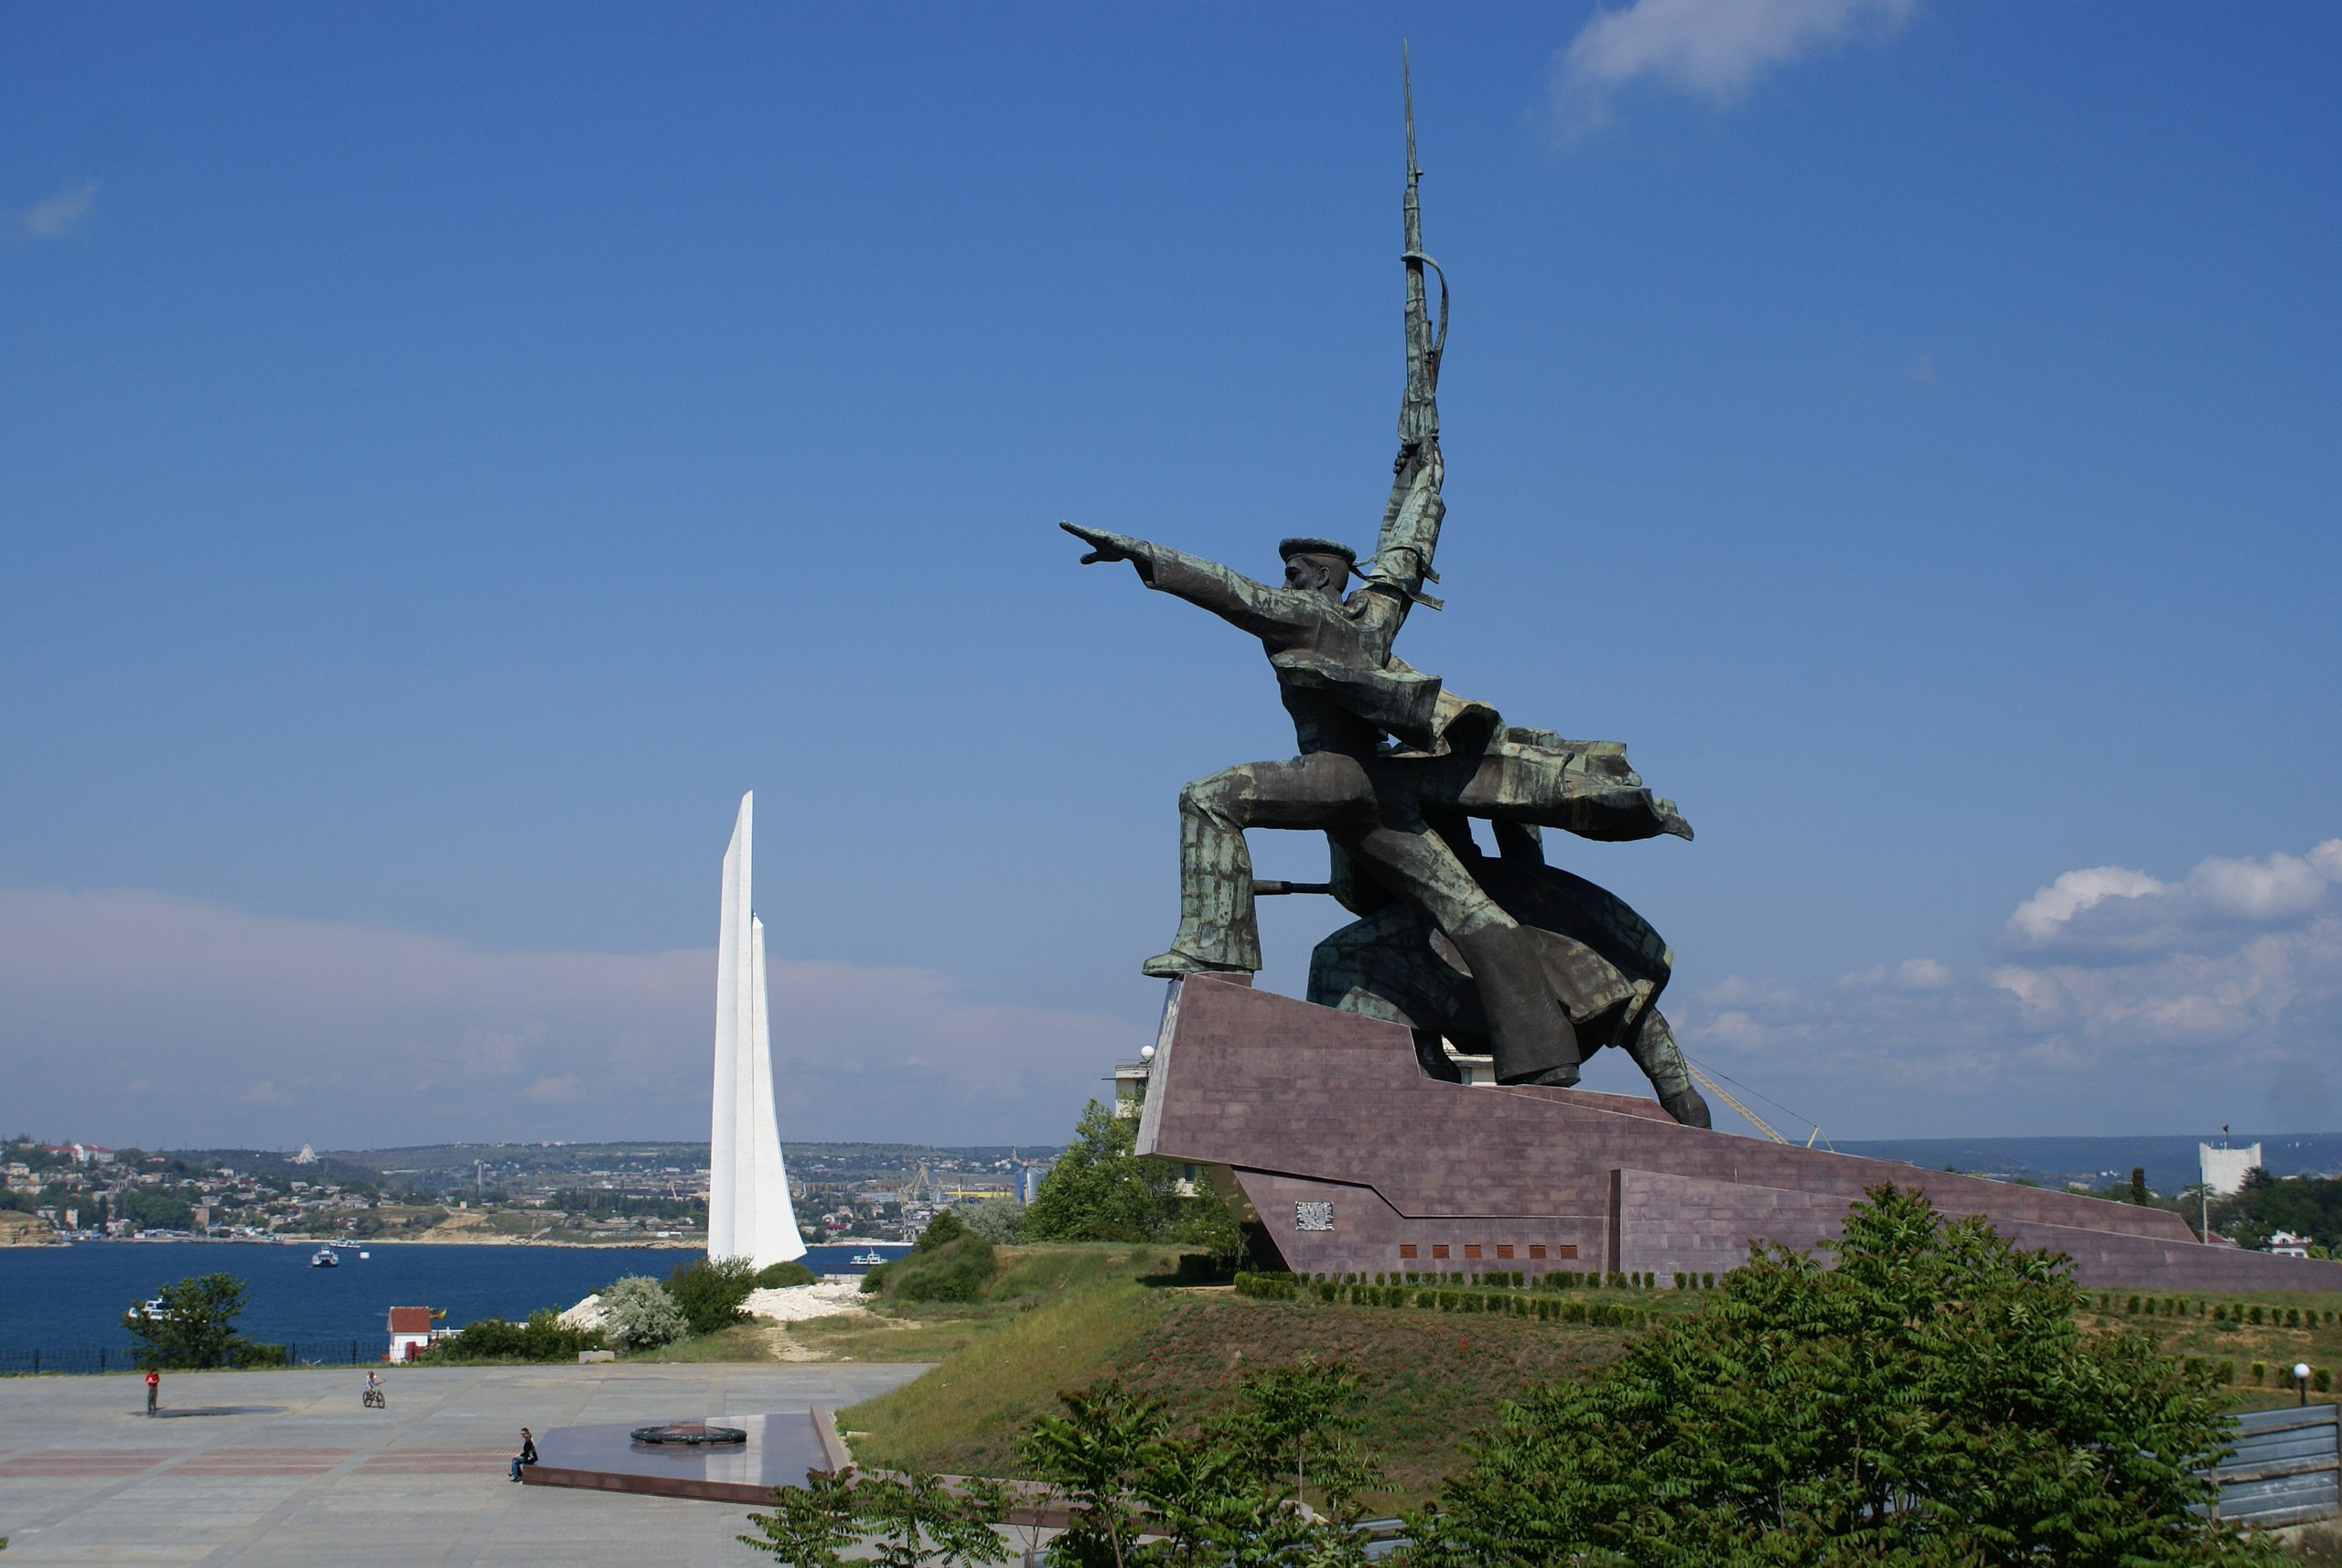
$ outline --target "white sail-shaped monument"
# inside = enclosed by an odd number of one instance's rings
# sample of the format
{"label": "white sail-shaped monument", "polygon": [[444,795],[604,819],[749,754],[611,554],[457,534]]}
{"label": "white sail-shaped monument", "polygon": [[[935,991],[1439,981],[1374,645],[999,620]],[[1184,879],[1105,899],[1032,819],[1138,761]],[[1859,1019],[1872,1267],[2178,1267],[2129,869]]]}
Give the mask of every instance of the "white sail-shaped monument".
{"label": "white sail-shaped monument", "polygon": [[724,864],[718,957],[711,1144],[708,1254],[713,1259],[740,1258],[759,1268],[799,1258],[806,1251],[793,1213],[779,1137],[771,1067],[763,927],[753,909],[753,796],[744,794]]}

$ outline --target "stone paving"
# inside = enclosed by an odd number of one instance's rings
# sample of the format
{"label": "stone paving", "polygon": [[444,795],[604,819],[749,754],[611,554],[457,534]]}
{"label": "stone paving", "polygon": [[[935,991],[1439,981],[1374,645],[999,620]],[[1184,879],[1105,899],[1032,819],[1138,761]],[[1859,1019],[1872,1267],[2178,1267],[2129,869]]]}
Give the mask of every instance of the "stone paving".
{"label": "stone paving", "polygon": [[364,1369],[164,1375],[161,1420],[144,1416],[144,1382],[136,1376],[0,1378],[0,1536],[7,1536],[6,1568],[40,1564],[436,1565],[711,1565],[773,1563],[735,1541],[749,1510],[737,1506],[509,1484],[507,1467],[521,1428],[785,1412],[851,1404],[908,1381],[927,1369],[920,1365],[718,1363],[612,1365],[386,1369],[387,1412],[360,1406]]}

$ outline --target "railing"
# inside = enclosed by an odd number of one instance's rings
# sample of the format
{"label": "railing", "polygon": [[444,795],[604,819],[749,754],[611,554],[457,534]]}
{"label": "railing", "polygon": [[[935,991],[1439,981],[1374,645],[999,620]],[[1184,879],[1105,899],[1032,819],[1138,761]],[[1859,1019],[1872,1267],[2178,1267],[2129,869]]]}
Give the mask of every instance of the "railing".
{"label": "railing", "polygon": [[2327,1518],[2342,1511],[2342,1428],[2337,1428],[2337,1405],[2327,1404],[2248,1412],[2236,1417],[2235,1452],[2209,1474],[2220,1486],[2218,1516],[2271,1529]]}
{"label": "railing", "polygon": [[[128,1348],[39,1348],[0,1350],[0,1376],[55,1374],[101,1374],[138,1370],[134,1352]],[[275,1364],[294,1367],[378,1365],[386,1360],[382,1341],[362,1338],[303,1340],[277,1346],[286,1353],[285,1360]]]}

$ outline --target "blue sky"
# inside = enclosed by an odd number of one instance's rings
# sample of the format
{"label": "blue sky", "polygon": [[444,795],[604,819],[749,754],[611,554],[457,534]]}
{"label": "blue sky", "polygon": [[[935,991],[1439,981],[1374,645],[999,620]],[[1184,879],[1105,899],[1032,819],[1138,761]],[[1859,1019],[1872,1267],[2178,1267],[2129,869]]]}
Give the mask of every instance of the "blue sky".
{"label": "blue sky", "polygon": [[[1078,568],[1059,516],[1165,540],[1268,575],[1283,533],[1370,538],[1387,483],[1400,371],[1398,42],[1413,39],[1428,245],[1453,279],[1443,614],[1414,618],[1401,651],[1519,722],[1620,740],[1699,839],[1555,850],[1642,908],[1679,955],[1670,1009],[1692,1054],[1849,1137],[2337,1125],[2342,950],[2337,413],[2340,19],[2330,9],[1647,0],[1625,6],[23,7],[0,14],[0,1108],[6,1128],[143,1144],[694,1135],[704,1130],[718,865],[738,793],[756,789],[787,1135],[1057,1141],[1108,1063],[1150,1033],[1160,987],[1135,973],[1173,924],[1177,784],[1293,744],[1256,647],[1124,572]],[[1295,991],[1330,905],[1273,906],[1269,984]],[[1261,833],[1266,875],[1316,875],[1323,845]]]}

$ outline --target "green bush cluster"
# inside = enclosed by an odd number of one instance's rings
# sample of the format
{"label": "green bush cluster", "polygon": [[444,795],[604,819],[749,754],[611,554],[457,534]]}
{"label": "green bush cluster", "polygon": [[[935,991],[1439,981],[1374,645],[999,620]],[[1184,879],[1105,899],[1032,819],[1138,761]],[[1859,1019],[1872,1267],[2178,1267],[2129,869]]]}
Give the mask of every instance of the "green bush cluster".
{"label": "green bush cluster", "polygon": [[1847,1216],[1834,1266],[1776,1247],[1735,1271],[1694,1315],[1660,1316],[1617,1362],[1587,1379],[1534,1386],[1503,1405],[1497,1426],[1477,1439],[1470,1470],[1446,1484],[1437,1507],[1411,1518],[1414,1562],[1446,1568],[1511,1568],[1532,1563],[1707,1564],[2119,1563],[2275,1567],[2283,1548],[2208,1516],[2217,1487],[2201,1475],[2231,1431],[2208,1390],[2142,1333],[2088,1334],[2075,1316],[2086,1300],[2062,1259],[2020,1251],[1978,1219],[1944,1220],[1918,1193],[1877,1187]]}
{"label": "green bush cluster", "polygon": [[999,1270],[992,1241],[972,1230],[951,1210],[945,1210],[927,1226],[907,1256],[869,1270],[862,1283],[862,1291],[908,1302],[978,1302]]}
{"label": "green bush cluster", "polygon": [[818,1276],[802,1262],[790,1261],[770,1264],[755,1274],[753,1283],[757,1289],[774,1289],[805,1285],[818,1283]]}
{"label": "green bush cluster", "polygon": [[580,1351],[607,1348],[602,1330],[569,1328],[559,1322],[558,1314],[549,1307],[539,1309],[519,1323],[494,1317],[477,1320],[432,1345],[419,1359],[428,1362],[487,1360],[547,1362],[574,1360]]}
{"label": "green bush cluster", "polygon": [[716,1260],[701,1257],[675,1267],[665,1283],[665,1288],[694,1336],[710,1334],[745,1319],[744,1302],[757,1284],[757,1273],[748,1260],[734,1258]]}

